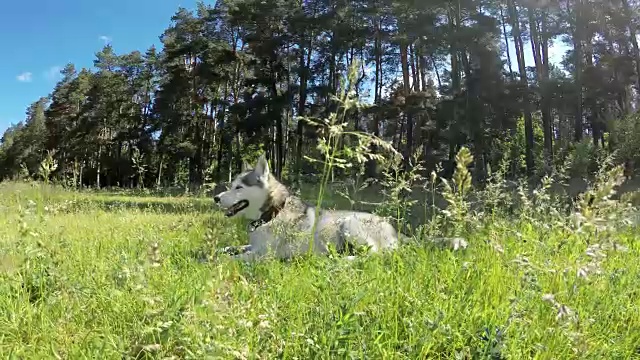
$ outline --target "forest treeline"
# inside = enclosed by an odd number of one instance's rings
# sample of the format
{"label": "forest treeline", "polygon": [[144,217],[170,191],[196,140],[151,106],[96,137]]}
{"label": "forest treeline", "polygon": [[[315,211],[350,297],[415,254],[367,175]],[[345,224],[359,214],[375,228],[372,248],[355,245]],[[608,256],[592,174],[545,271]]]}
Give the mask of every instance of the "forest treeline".
{"label": "forest treeline", "polygon": [[[43,161],[58,164],[50,168],[52,179],[90,186],[171,186],[225,180],[258,152],[266,151],[277,175],[288,177],[315,171],[303,155],[317,154],[318,129],[299,119],[303,117],[326,118],[339,108],[334,96],[342,91],[349,68],[358,66],[353,83],[355,94],[372,105],[347,112],[348,129],[371,133],[393,144],[406,158],[417,151],[429,170],[439,163],[450,164],[460,147],[467,146],[474,155],[474,175],[481,178],[508,155],[511,176],[530,176],[546,172],[572,157],[572,172],[585,172],[593,167],[598,154],[616,152],[616,160],[631,165],[640,148],[640,122],[636,116],[640,87],[640,51],[637,39],[640,3],[628,0],[301,0],[218,0],[214,5],[200,3],[195,11],[179,8],[161,37],[162,46],[118,55],[110,44],[95,54],[94,67],[79,69],[68,63],[51,94],[36,100],[27,110],[25,120],[8,128],[0,141],[0,180],[39,176]],[[549,63],[552,44],[563,42],[567,49],[561,64]],[[366,168],[367,176],[377,176],[377,165],[371,161]],[[533,61],[526,62],[525,52],[531,52]]]}

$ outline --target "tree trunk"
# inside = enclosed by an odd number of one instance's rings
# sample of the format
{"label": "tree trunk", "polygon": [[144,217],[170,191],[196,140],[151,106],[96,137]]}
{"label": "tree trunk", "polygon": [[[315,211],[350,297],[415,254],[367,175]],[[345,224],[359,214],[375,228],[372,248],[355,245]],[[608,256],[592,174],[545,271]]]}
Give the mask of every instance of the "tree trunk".
{"label": "tree trunk", "polygon": [[550,162],[554,156],[553,144],[554,134],[554,125],[552,113],[552,100],[548,93],[548,84],[550,72],[549,63],[549,43],[548,20],[547,14],[545,10],[542,21],[541,37],[542,53],[543,67],[542,65],[543,74],[543,78],[546,82],[544,87],[542,90],[543,95],[542,102],[542,115],[548,119],[548,127],[545,128],[549,142],[546,146],[548,146],[548,155]]}
{"label": "tree trunk", "polygon": [[574,125],[574,140],[577,142],[581,142],[583,135],[583,103],[582,75],[583,49],[582,44],[583,38],[582,9],[583,4],[582,0],[577,0],[577,9],[575,9],[575,22],[576,24],[573,30],[574,32],[573,36],[574,50],[575,81],[577,93],[575,120]]}
{"label": "tree trunk", "polygon": [[[220,180],[223,168],[223,156],[224,150],[228,142],[227,139],[227,133],[225,116],[226,110],[226,101],[221,102],[221,109],[217,113],[217,117],[216,121],[219,123],[218,130],[219,134],[218,136],[219,142],[217,152],[216,163],[216,180]],[[223,91],[225,101],[228,96],[228,84],[225,84],[224,93]]]}
{"label": "tree trunk", "polygon": [[[275,164],[274,169],[274,173],[276,177],[280,177],[282,173],[284,158],[284,150],[282,116],[282,110],[280,106],[275,106],[272,102],[272,119],[275,121],[276,129],[275,139],[276,151],[274,155]],[[271,90],[273,99],[278,99],[279,95],[277,89],[277,81],[272,71],[274,77],[273,81],[271,85]],[[277,100],[279,105],[280,101]]]}
{"label": "tree trunk", "polygon": [[500,5],[499,8],[501,20],[502,29],[505,43],[505,47],[510,77],[513,81],[514,77],[514,73],[513,73],[511,57],[510,53],[508,37],[506,27],[506,21],[505,17],[503,13],[502,5]]}
{"label": "tree trunk", "polygon": [[405,43],[400,43],[400,52],[404,86],[405,106],[404,111],[406,119],[406,129],[407,133],[406,137],[407,141],[405,152],[405,168],[408,168],[412,152],[413,142],[413,119],[410,101],[411,92],[408,53],[409,46]]}
{"label": "tree trunk", "polygon": [[534,165],[533,151],[534,143],[532,117],[528,100],[529,94],[528,80],[526,74],[526,66],[524,58],[524,50],[522,38],[520,32],[520,23],[518,13],[515,2],[515,0],[508,0],[510,15],[512,23],[512,35],[514,40],[520,76],[520,80],[525,91],[525,98],[523,102],[523,113],[525,124],[525,158],[527,175],[530,176],[534,173]]}
{"label": "tree trunk", "polygon": [[532,7],[528,7],[528,14],[531,34],[530,39],[532,49],[532,53],[534,58],[537,78],[541,95],[541,108],[543,127],[544,149],[545,161],[549,167],[552,163],[553,150],[552,141],[552,129],[551,112],[549,100],[549,96],[546,94],[548,81],[548,44],[546,30],[546,13],[542,13],[542,22],[543,26],[542,34],[539,33],[535,13]]}
{"label": "tree trunk", "polygon": [[[375,22],[374,46],[375,58],[375,79],[374,100],[374,104],[378,106],[381,104],[382,80],[383,71],[382,68],[382,51],[381,26],[382,20],[379,15]],[[373,116],[373,132],[374,136],[379,137],[380,135],[380,115],[379,113],[380,109],[375,109]],[[377,162],[373,159],[369,159],[367,163],[367,177],[377,177]],[[371,153],[376,154],[378,150],[375,144],[371,146]]]}
{"label": "tree trunk", "polygon": [[[304,116],[307,96],[307,74],[309,70],[309,63],[311,58],[312,48],[312,43],[309,39],[308,54],[305,60],[305,50],[301,40],[300,47],[300,56],[299,60],[300,74],[300,84],[297,111],[298,118]],[[302,150],[304,142],[303,140],[304,132],[304,121],[298,119],[296,131],[297,138],[296,145],[296,164],[297,170],[296,174],[298,178],[297,179],[299,182],[302,168]],[[304,39],[305,33],[303,32],[300,39]]]}
{"label": "tree trunk", "polygon": [[412,44],[409,48],[409,62],[411,66],[411,70],[413,90],[415,92],[419,92],[420,90],[420,82],[418,78],[419,66],[416,61],[417,57],[415,53],[415,48]]}
{"label": "tree trunk", "polygon": [[427,62],[425,57],[421,51],[418,52],[418,57],[420,68],[420,76],[422,88],[421,91],[426,91],[428,87],[427,76]]}
{"label": "tree trunk", "polygon": [[161,184],[162,173],[162,169],[164,164],[164,156],[162,153],[160,156],[160,160],[158,166],[158,170],[156,182],[156,188],[160,188]]}
{"label": "tree trunk", "polygon": [[[449,13],[448,19],[451,32],[454,34],[450,44],[451,69],[452,87],[454,98],[461,92],[461,83],[460,70],[458,58],[458,46],[456,36],[459,23],[453,19],[459,19],[460,5],[458,0],[458,6],[455,14]],[[458,102],[454,99],[453,108],[453,113],[451,121],[449,125],[449,159],[451,163],[454,159],[457,151],[459,133],[458,126]]]}
{"label": "tree trunk", "polygon": [[[633,46],[633,52],[635,63],[636,79],[636,83],[637,91],[640,92],[640,48],[637,40],[635,23],[632,20],[629,25],[629,37],[631,42]],[[628,0],[621,0],[624,12],[629,19],[633,19],[633,15],[629,5]]]}
{"label": "tree trunk", "polygon": [[102,152],[103,148],[102,145],[99,145],[97,160],[97,164],[96,183],[96,188],[100,190],[101,184],[101,180],[102,162],[101,160],[102,156]]}

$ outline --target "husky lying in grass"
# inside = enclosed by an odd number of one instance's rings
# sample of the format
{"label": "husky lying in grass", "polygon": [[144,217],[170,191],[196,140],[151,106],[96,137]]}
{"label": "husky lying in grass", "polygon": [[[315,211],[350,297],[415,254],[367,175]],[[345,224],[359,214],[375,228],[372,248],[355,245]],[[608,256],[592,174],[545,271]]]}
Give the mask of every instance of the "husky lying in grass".
{"label": "husky lying in grass", "polygon": [[[266,158],[261,156],[253,169],[246,169],[236,177],[229,189],[214,196],[214,201],[224,210],[227,217],[241,216],[252,221],[253,230],[249,234],[250,244],[239,248],[224,248],[224,252],[233,253],[234,257],[248,261],[254,260],[271,253],[281,260],[311,252],[317,254],[327,254],[332,246],[338,253],[344,253],[356,247],[366,247],[375,252],[396,248],[399,242],[398,234],[393,226],[385,219],[377,215],[365,212],[321,209],[308,205],[292,193],[271,174]],[[453,248],[466,247],[463,239],[456,239]]]}

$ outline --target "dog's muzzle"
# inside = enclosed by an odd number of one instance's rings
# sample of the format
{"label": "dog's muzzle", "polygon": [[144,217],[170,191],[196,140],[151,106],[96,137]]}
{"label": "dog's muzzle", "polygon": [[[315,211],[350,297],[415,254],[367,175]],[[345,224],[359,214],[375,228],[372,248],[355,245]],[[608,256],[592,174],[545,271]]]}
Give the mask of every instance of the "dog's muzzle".
{"label": "dog's muzzle", "polygon": [[[229,217],[233,216],[239,212],[243,210],[249,206],[249,201],[247,200],[239,200],[241,201],[237,202],[230,207],[229,207],[225,213],[226,216]],[[217,203],[220,200],[218,199]]]}

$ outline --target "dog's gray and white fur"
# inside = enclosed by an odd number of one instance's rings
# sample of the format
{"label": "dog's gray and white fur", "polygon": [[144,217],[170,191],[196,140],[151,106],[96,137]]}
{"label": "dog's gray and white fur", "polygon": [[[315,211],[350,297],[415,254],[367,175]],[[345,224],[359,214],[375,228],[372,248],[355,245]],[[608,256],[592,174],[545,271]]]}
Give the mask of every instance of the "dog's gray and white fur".
{"label": "dog's gray and white fur", "polygon": [[[306,253],[311,249],[314,254],[328,254],[330,243],[339,252],[343,252],[352,247],[366,246],[373,252],[396,248],[399,242],[398,233],[388,221],[377,215],[364,212],[320,209],[306,204],[299,197],[295,196],[271,174],[266,158],[261,156],[253,169],[246,167],[235,179],[228,190],[214,196],[214,200],[223,209],[227,217],[242,216],[252,221],[255,229],[249,233],[250,244],[239,249],[235,249],[235,257],[249,261],[259,258],[271,253],[282,260]],[[225,252],[231,252],[228,247]]]}

